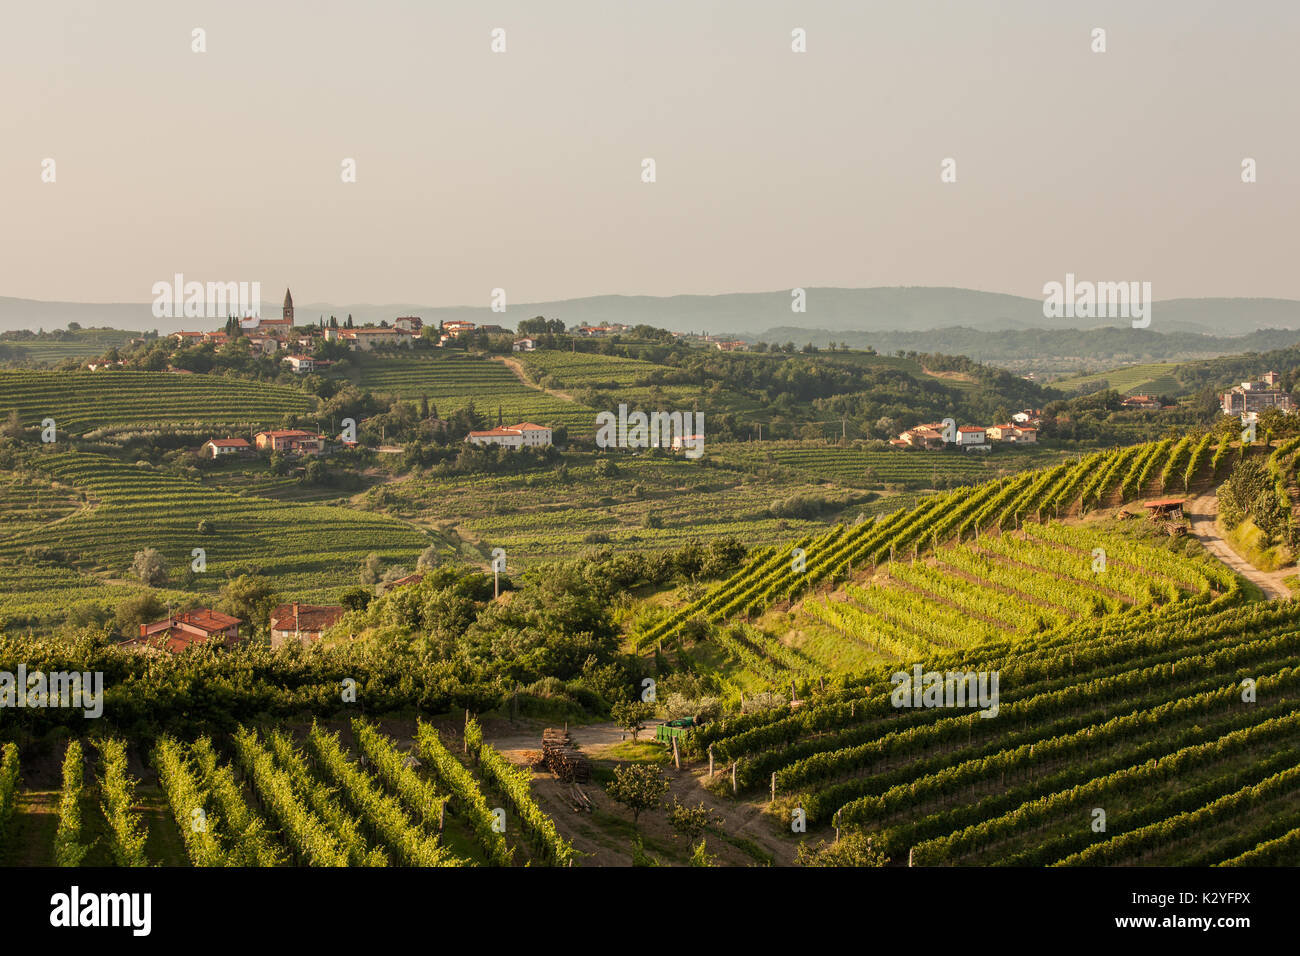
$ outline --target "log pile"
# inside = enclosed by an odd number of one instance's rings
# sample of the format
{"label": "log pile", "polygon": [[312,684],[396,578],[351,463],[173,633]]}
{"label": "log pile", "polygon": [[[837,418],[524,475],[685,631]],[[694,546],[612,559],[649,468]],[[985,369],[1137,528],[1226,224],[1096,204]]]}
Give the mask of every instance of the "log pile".
{"label": "log pile", "polygon": [[559,730],[548,728],[543,731],[542,750],[543,759],[548,770],[561,780],[571,783],[587,783],[590,779],[590,768],[586,758],[573,744],[567,730]]}

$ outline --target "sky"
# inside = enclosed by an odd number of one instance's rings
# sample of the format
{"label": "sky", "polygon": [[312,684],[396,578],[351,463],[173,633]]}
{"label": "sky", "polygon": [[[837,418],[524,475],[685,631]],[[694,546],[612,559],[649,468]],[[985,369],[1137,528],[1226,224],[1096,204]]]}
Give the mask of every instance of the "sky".
{"label": "sky", "polygon": [[[1041,297],[1043,284],[1071,273],[1098,281],[1150,281],[1155,299],[1201,296],[1297,297],[1294,230],[1300,207],[1299,3],[1235,0],[865,2],[738,0],[492,2],[488,0],[9,2],[0,14],[0,295],[50,300],[147,302],[158,280],[258,281],[274,303],[290,285],[298,302],[420,302],[432,305],[487,305],[495,287],[516,303],[605,294],[721,293],[821,286],[943,285]],[[1241,182],[1245,157],[1257,161],[1257,182]],[[944,159],[956,160],[956,182],[940,182]],[[794,29],[805,29],[807,53],[791,51]],[[1094,28],[1106,30],[1106,53],[1092,52]],[[505,30],[505,53],[491,52],[493,29]],[[655,160],[656,182],[642,182],[643,159]],[[356,182],[342,181],[343,160],[356,160]],[[193,29],[205,30],[206,53],[193,52]],[[55,182],[42,182],[44,160],[54,159]]]}

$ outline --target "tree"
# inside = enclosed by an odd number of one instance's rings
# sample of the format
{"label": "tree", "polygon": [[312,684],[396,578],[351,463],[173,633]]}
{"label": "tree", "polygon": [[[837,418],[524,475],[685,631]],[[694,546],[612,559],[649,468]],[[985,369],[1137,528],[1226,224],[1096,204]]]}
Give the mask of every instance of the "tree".
{"label": "tree", "polygon": [[831,843],[823,841],[811,848],[806,842],[801,842],[796,853],[796,864],[805,867],[884,867],[890,862],[884,853],[874,847],[870,836],[860,831],[853,830],[845,832],[838,840]]}
{"label": "tree", "polygon": [[362,565],[359,574],[360,584],[368,586],[373,586],[381,580],[383,569],[382,561],[377,553],[372,552],[367,556]]}
{"label": "tree", "polygon": [[702,801],[695,807],[684,805],[674,797],[673,805],[668,812],[667,818],[671,827],[693,844],[711,826],[719,826],[723,820]]}
{"label": "tree", "polygon": [[611,709],[611,716],[618,725],[631,734],[634,741],[641,730],[645,729],[645,721],[654,715],[655,704],[649,702],[628,700],[615,703]]}
{"label": "tree", "polygon": [[82,326],[78,322],[74,321],[67,322],[67,330],[70,332],[76,332],[81,330]]}
{"label": "tree", "polygon": [[11,410],[9,414],[3,430],[5,436],[10,438],[17,439],[21,438],[23,434],[23,428],[19,413],[15,410]]}
{"label": "tree", "polygon": [[251,624],[256,628],[264,621],[268,621],[272,609],[279,603],[279,599],[272,589],[270,582],[249,574],[243,574],[221,586],[217,603],[218,609]]}
{"label": "tree", "polygon": [[160,586],[166,584],[168,577],[168,573],[165,561],[161,553],[156,549],[150,547],[136,553],[131,566],[131,575],[149,586]]}
{"label": "tree", "polygon": [[669,783],[657,768],[643,764],[633,764],[613,769],[614,777],[606,786],[606,792],[612,799],[626,807],[632,814],[634,826],[638,820],[640,812],[658,807],[669,788]]}
{"label": "tree", "polygon": [[115,607],[115,621],[120,632],[126,634],[134,634],[140,625],[159,619],[165,611],[165,607],[154,591],[146,591],[126,598]]}

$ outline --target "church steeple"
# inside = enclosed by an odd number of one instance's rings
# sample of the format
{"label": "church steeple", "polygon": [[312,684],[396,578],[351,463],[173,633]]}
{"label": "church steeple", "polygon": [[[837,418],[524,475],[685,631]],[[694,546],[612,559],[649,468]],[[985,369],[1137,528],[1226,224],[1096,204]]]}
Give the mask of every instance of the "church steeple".
{"label": "church steeple", "polygon": [[294,310],[292,298],[289,290],[287,287],[283,307],[283,318],[292,322],[294,315]]}

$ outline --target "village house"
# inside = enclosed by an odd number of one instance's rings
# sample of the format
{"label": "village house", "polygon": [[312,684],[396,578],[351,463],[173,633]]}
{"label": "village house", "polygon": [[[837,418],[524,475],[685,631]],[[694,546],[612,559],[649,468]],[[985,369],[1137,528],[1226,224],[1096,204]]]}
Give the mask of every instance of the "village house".
{"label": "village house", "polygon": [[424,579],[425,575],[423,572],[416,572],[386,583],[385,590],[391,590],[405,586],[418,584]]}
{"label": "village house", "polygon": [[253,448],[247,440],[240,438],[227,438],[225,439],[209,439],[200,448],[200,455],[214,459],[233,456],[244,457],[253,454]]}
{"label": "village house", "polygon": [[940,448],[945,444],[943,436],[943,425],[935,423],[919,425],[911,429],[901,432],[898,440],[906,446],[927,449]]}
{"label": "village house", "polygon": [[962,426],[957,429],[957,446],[965,451],[989,451],[990,447],[986,440],[986,428],[979,426]]}
{"label": "village house", "polygon": [[422,319],[416,316],[405,316],[397,318],[394,322],[395,327],[404,331],[419,335],[423,327]]}
{"label": "village house", "polygon": [[379,346],[395,346],[409,348],[413,347],[415,335],[411,332],[398,328],[365,327],[354,329],[338,329],[330,328],[325,330],[325,340],[330,341],[340,341],[357,351],[370,351]]}
{"label": "village house", "polygon": [[295,601],[290,604],[282,604],[272,610],[269,618],[271,646],[278,649],[290,642],[304,645],[316,641],[346,613],[346,608],[339,606],[323,606],[303,604]]}
{"label": "village house", "polygon": [[120,646],[132,649],[159,651],[175,654],[195,645],[214,643],[218,646],[230,647],[239,642],[239,619],[208,608],[201,608],[170,616],[160,621],[139,625],[139,634],[122,642]]}
{"label": "village house", "polygon": [[271,355],[278,351],[282,346],[281,340],[273,336],[257,334],[242,337],[247,341],[252,352],[260,352],[266,355]]}
{"label": "village house", "polygon": [[1157,410],[1161,407],[1159,401],[1155,397],[1148,395],[1135,395],[1124,398],[1121,402],[1121,407],[1125,409],[1134,410]]}
{"label": "village house", "polygon": [[315,361],[311,356],[292,354],[282,358],[281,363],[289,365],[296,374],[303,374],[315,371]]}
{"label": "village house", "polygon": [[1294,410],[1294,404],[1287,393],[1273,387],[1279,382],[1279,375],[1275,372],[1266,372],[1260,382],[1248,381],[1223,393],[1220,397],[1223,414],[1234,415],[1261,411],[1271,407],[1288,413]]}
{"label": "village house", "polygon": [[742,351],[747,350],[748,346],[745,342],[738,340],[719,340],[714,343],[716,348],[721,351]]}
{"label": "village house", "polygon": [[1013,414],[1011,417],[1013,423],[1021,425],[1031,425],[1036,427],[1041,424],[1042,416],[1042,411],[1038,409],[1024,409]]}
{"label": "village house", "polygon": [[1030,427],[1021,427],[1014,424],[1006,424],[992,426],[985,430],[989,441],[1017,444],[1025,444],[1036,443],[1037,437],[1037,429]]}
{"label": "village house", "polygon": [[470,431],[465,440],[476,445],[496,445],[507,448],[546,447],[552,444],[552,429],[531,423],[522,423],[512,426],[495,428],[482,431]]}
{"label": "village house", "polygon": [[512,351],[516,352],[525,351],[534,351],[536,348],[536,340],[532,338],[526,337],[514,341],[512,345]]}
{"label": "village house", "polygon": [[474,322],[455,320],[457,321],[447,321],[441,323],[440,330],[444,335],[448,335],[454,337],[474,331],[476,327]]}
{"label": "village house", "polygon": [[255,437],[256,447],[260,450],[267,450],[309,455],[323,453],[325,441],[324,437],[310,432],[295,429],[259,432]]}

